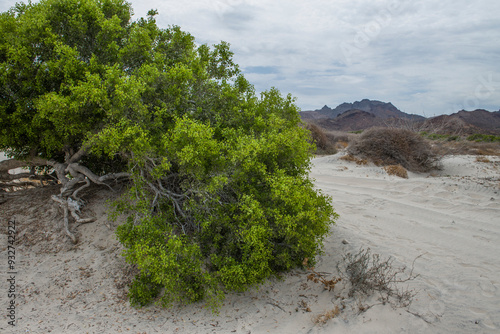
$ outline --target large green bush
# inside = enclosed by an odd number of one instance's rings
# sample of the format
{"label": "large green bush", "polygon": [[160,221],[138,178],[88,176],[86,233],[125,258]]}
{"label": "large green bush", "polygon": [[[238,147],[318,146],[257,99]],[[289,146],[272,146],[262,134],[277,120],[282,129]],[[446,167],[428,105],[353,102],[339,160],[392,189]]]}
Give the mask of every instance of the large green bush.
{"label": "large green bush", "polygon": [[141,306],[158,299],[165,307],[176,302],[192,302],[204,299],[214,308],[219,306],[226,290],[242,291],[272,276],[301,265],[305,257],[312,261],[321,249],[322,241],[336,217],[328,197],[315,190],[308,175],[312,148],[309,131],[301,127],[297,108],[291,96],[284,97],[274,88],[257,96],[252,85],[241,75],[227,43],[212,46],[196,45],[192,36],[176,27],[161,30],[156,24],[154,11],[150,11],[147,18],[132,22],[130,5],[121,0],[43,0],[35,4],[21,5],[0,16],[0,96],[0,149],[29,165],[48,165],[55,168],[62,186],[58,201],[68,210],[68,203],[89,180],[99,184],[127,176],[131,181],[129,190],[116,204],[116,213],[125,213],[129,219],[116,230],[120,241],[124,245],[126,259],[138,267],[139,273],[130,289],[131,303]]}

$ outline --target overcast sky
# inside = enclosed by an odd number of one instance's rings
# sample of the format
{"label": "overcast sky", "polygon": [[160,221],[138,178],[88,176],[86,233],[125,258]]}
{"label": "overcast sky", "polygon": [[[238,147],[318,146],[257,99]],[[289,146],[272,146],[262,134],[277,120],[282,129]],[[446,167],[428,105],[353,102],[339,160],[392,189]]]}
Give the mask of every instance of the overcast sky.
{"label": "overcast sky", "polygon": [[[250,82],[260,91],[276,86],[283,94],[290,93],[297,98],[297,104],[302,110],[319,109],[325,104],[333,108],[343,102],[354,102],[365,98],[391,102],[404,112],[430,116],[454,113],[461,109],[472,110],[480,108],[495,111],[500,109],[500,0],[494,0],[247,0],[131,0],[135,14],[134,19],[145,16],[149,9],[158,9],[157,23],[162,27],[175,24],[194,35],[198,43],[214,44],[222,40],[230,43],[237,62]],[[17,0],[0,0],[0,11],[6,11]]]}

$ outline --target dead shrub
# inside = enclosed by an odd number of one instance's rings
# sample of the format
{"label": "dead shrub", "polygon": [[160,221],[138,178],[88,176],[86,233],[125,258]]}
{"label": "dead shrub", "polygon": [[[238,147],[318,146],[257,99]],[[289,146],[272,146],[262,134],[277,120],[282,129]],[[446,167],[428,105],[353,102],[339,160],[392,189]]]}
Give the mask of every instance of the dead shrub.
{"label": "dead shrub", "polygon": [[394,175],[403,178],[408,178],[408,174],[406,169],[402,166],[398,164],[399,165],[392,165],[384,167],[385,171],[390,175]]}
{"label": "dead shrub", "polygon": [[329,136],[319,126],[310,123],[305,126],[311,132],[311,136],[317,148],[316,153],[319,154],[335,154],[337,151],[335,147],[335,143],[333,138],[329,138]]}
{"label": "dead shrub", "polygon": [[330,291],[334,290],[336,284],[341,281],[341,278],[333,277],[331,279],[327,279],[325,273],[320,273],[316,271],[315,271],[314,267],[308,267],[308,259],[306,258],[303,263],[303,265],[307,268],[310,273],[307,277],[308,282],[309,281],[313,281],[315,283],[322,283],[325,289],[329,290]]}
{"label": "dead shrub", "polygon": [[406,307],[410,305],[416,293],[412,290],[399,288],[397,284],[406,283],[419,277],[413,273],[413,265],[408,274],[406,267],[394,267],[392,257],[385,260],[381,259],[379,254],[372,254],[370,248],[361,250],[357,253],[348,253],[344,254],[342,262],[337,265],[337,268],[340,273],[342,278],[351,284],[348,294],[349,298],[355,295],[370,295],[376,292],[379,292],[382,303],[390,303],[394,306],[401,307]]}
{"label": "dead shrub", "polygon": [[350,154],[374,161],[384,165],[400,165],[410,171],[419,172],[427,172],[435,169],[439,169],[439,156],[433,151],[431,146],[426,140],[416,133],[406,129],[386,128],[372,128],[363,132],[356,141],[351,142],[347,150]]}
{"label": "dead shrub", "polygon": [[335,145],[336,148],[340,150],[347,148],[347,146],[350,144],[346,141],[337,141]]}

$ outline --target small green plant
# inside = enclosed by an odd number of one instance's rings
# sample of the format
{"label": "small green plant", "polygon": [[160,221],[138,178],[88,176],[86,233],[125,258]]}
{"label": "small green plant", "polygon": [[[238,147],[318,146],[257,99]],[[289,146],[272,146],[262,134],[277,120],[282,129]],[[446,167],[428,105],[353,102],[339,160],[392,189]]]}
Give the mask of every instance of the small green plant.
{"label": "small green plant", "polygon": [[500,136],[491,135],[479,134],[475,134],[467,137],[468,142],[469,141],[480,142],[500,142]]}
{"label": "small green plant", "polygon": [[[431,133],[429,134],[425,132],[425,135],[422,135],[425,137],[432,140],[452,141],[458,141],[462,138],[460,136],[456,135],[445,134]],[[421,133],[420,133],[421,135],[423,134]]]}

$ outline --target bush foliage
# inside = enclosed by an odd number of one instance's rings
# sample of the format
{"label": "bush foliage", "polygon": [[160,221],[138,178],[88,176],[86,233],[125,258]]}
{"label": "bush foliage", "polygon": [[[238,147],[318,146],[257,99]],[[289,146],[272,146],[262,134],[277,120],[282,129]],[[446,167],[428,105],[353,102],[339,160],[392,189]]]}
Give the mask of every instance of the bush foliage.
{"label": "bush foliage", "polygon": [[147,18],[131,21],[132,11],[130,4],[122,0],[42,0],[36,3],[20,4],[0,16],[0,127],[0,148],[16,158],[57,167],[59,179],[65,181],[62,204],[72,192],[76,196],[75,186],[87,177],[100,185],[114,176],[96,177],[117,171],[131,179],[130,189],[116,204],[116,214],[125,213],[128,220],[116,230],[120,241],[125,247],[125,257],[141,271],[130,288],[131,304],[142,306],[158,298],[165,307],[177,302],[192,302],[204,299],[215,308],[220,304],[226,290],[242,291],[274,275],[301,265],[304,258],[313,259],[321,249],[322,241],[336,217],[328,197],[315,190],[308,174],[312,148],[309,131],[301,126],[298,110],[291,95],[284,96],[275,88],[258,95],[233,62],[228,43],[211,46],[195,44],[194,37],[175,26],[163,30],[156,25],[156,11],[150,11]]}
{"label": "bush foliage", "polygon": [[409,171],[420,172],[426,172],[439,167],[438,163],[439,159],[437,155],[433,151],[431,146],[418,134],[409,130],[392,128],[373,128],[363,132],[357,139],[351,142],[348,148],[348,152],[353,155],[368,159],[380,165],[400,165]]}

